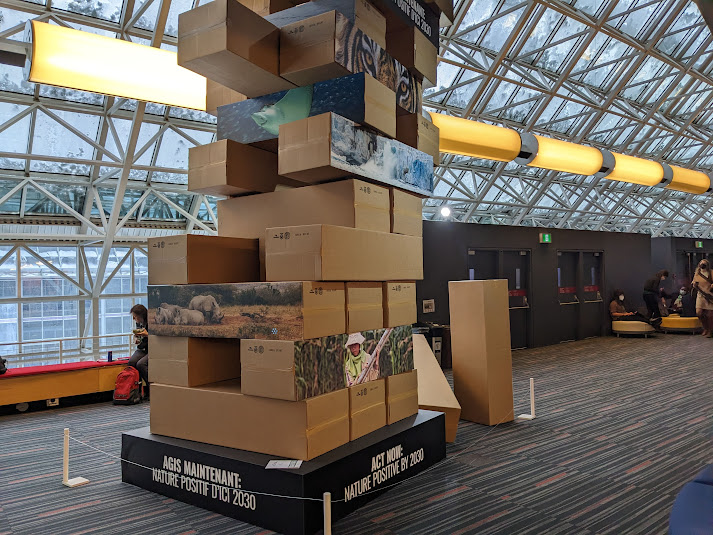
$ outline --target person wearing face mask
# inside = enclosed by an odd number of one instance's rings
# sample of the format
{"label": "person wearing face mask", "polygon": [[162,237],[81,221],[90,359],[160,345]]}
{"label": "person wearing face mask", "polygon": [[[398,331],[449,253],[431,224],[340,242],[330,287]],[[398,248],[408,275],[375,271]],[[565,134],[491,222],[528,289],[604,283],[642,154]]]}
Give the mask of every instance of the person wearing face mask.
{"label": "person wearing face mask", "polygon": [[615,289],[612,295],[609,306],[609,310],[612,321],[640,321],[645,323],[649,323],[656,327],[661,323],[662,319],[660,317],[649,320],[641,314],[629,310],[626,305],[624,291],[617,289]]}
{"label": "person wearing face mask", "polygon": [[678,295],[671,307],[671,311],[680,314],[681,317],[697,317],[696,311],[695,300],[691,293],[691,289],[687,286],[683,286],[680,290]]}
{"label": "person wearing face mask", "polygon": [[701,260],[696,269],[692,284],[696,291],[696,312],[703,329],[702,336],[713,337],[713,279],[711,278],[710,265],[708,260]]}
{"label": "person wearing face mask", "polygon": [[667,279],[670,273],[666,270],[662,270],[658,272],[651,278],[647,280],[644,286],[644,290],[643,297],[649,313],[649,318],[652,319],[660,317],[661,313],[659,307],[659,303],[669,295],[661,288],[663,281]]}

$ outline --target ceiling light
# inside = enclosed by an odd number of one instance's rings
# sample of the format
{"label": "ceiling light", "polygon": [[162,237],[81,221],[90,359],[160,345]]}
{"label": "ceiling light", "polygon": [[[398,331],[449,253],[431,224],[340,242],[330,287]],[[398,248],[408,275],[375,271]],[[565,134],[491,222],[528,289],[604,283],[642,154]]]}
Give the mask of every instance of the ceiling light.
{"label": "ceiling light", "polygon": [[705,193],[711,186],[710,178],[702,172],[671,165],[673,172],[673,177],[671,182],[665,186],[668,189],[697,194]]}
{"label": "ceiling light", "polygon": [[612,153],[615,159],[615,165],[614,169],[606,178],[614,180],[648,186],[656,186],[664,179],[664,169],[660,163],[631,156],[616,153]]}
{"label": "ceiling light", "polygon": [[537,141],[537,153],[525,164],[529,166],[587,176],[595,175],[603,166],[603,155],[598,149],[591,147],[535,135],[533,136]]}
{"label": "ceiling light", "polygon": [[206,78],[177,65],[177,53],[138,44],[32,20],[27,23],[31,30],[32,49],[26,65],[26,76],[30,82],[39,83],[187,108],[206,110]]}
{"label": "ceiling light", "polygon": [[444,218],[448,218],[451,214],[451,209],[447,206],[443,206],[440,211],[441,216]]}
{"label": "ceiling light", "polygon": [[450,116],[444,114],[430,113],[430,117],[435,126],[439,128],[439,151],[477,158],[508,162],[516,158],[520,151],[520,135],[512,129],[495,126],[467,119]]}

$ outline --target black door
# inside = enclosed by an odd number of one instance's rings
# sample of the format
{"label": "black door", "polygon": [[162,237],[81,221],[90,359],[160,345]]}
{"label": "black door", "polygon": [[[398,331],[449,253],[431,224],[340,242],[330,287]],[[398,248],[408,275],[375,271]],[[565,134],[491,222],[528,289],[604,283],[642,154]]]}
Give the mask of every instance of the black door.
{"label": "black door", "polygon": [[578,294],[580,302],[580,321],[579,338],[585,338],[601,336],[603,332],[604,304],[602,297],[602,280],[603,252],[582,252],[582,274]]}
{"label": "black door", "polygon": [[486,280],[499,278],[499,251],[488,249],[468,249],[468,256],[469,280]]}
{"label": "black door", "polygon": [[560,308],[559,320],[555,324],[558,330],[560,342],[577,340],[577,329],[579,321],[579,300],[577,294],[577,289],[578,285],[577,276],[580,253],[576,252],[558,251],[557,283],[558,289],[558,293],[557,297],[559,302]]}
{"label": "black door", "polygon": [[508,279],[511,340],[511,349],[521,349],[529,346],[530,331],[529,327],[530,321],[530,308],[528,291],[530,286],[530,252],[525,250],[519,251],[504,250],[502,254],[503,278]]}

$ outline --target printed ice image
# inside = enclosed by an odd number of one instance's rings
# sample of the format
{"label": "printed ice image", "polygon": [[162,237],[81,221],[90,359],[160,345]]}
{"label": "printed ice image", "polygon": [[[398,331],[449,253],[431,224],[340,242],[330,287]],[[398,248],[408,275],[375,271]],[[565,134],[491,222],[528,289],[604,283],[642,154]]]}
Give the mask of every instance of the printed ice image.
{"label": "printed ice image", "polygon": [[397,141],[377,135],[360,128],[355,123],[332,113],[331,151],[332,165],[361,177],[369,178],[416,192],[428,195],[433,192],[433,157]]}

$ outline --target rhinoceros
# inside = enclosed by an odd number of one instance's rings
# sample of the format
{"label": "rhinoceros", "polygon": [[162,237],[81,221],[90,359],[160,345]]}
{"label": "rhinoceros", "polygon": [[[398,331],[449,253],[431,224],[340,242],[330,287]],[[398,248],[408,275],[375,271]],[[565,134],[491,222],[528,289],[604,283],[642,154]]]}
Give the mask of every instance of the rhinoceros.
{"label": "rhinoceros", "polygon": [[192,326],[197,326],[205,324],[205,319],[204,315],[200,311],[194,310],[185,309],[181,309],[178,313],[177,320],[178,318],[177,324],[181,325]]}
{"label": "rhinoceros", "polygon": [[169,308],[165,308],[161,307],[157,308],[155,313],[154,320],[156,324],[175,324],[177,311]]}
{"label": "rhinoceros", "polygon": [[191,310],[200,311],[204,316],[207,323],[217,324],[223,320],[224,315],[221,311],[216,299],[211,295],[200,295],[192,298],[188,308]]}

